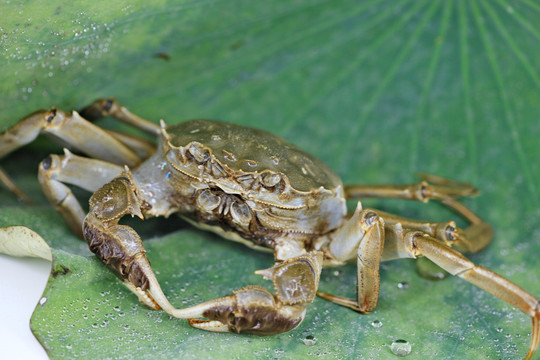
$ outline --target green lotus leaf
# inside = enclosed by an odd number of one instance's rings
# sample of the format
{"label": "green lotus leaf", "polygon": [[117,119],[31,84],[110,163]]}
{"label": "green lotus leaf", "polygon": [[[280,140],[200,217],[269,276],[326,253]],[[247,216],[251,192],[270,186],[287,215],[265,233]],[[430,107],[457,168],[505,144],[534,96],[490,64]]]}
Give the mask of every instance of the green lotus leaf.
{"label": "green lotus leaf", "polygon": [[[540,150],[537,142],[540,137],[540,6],[531,0],[513,1],[388,1],[250,1],[182,0],[58,3],[33,1],[12,1],[1,4],[0,45],[0,131],[39,108],[80,109],[97,98],[114,96],[136,114],[157,122],[163,118],[169,125],[191,118],[211,118],[262,128],[285,138],[325,161],[348,183],[411,183],[419,171],[475,184],[483,194],[463,202],[493,226],[496,238],[485,250],[469,257],[540,297]],[[31,329],[52,358],[303,358],[321,356],[331,358],[394,359],[390,344],[399,339],[408,341],[412,349],[407,359],[523,359],[529,346],[530,318],[458,277],[435,282],[418,276],[412,259],[382,263],[380,300],[376,311],[365,316],[317,298],[309,308],[303,324],[288,333],[267,337],[203,332],[189,326],[187,322],[144,308],[126,288],[96,260],[83,242],[74,236],[42,194],[36,176],[38,162],[51,153],[60,153],[62,147],[42,138],[2,159],[0,165],[35,202],[35,206],[22,203],[4,187],[0,185],[0,227],[25,226],[40,235],[52,248],[53,269],[45,292],[32,317]],[[272,265],[273,257],[200,231],[172,217],[145,221],[127,220],[146,240],[148,255],[166,294],[175,306],[182,307],[219,297],[247,284],[272,287],[252,272]],[[403,201],[366,199],[362,204],[410,217],[438,221],[454,220],[457,216],[434,202],[425,204]],[[355,265],[323,271],[320,287],[322,291],[355,297]],[[99,126],[133,131],[106,118]],[[76,194],[86,205],[89,194],[75,189]]]}

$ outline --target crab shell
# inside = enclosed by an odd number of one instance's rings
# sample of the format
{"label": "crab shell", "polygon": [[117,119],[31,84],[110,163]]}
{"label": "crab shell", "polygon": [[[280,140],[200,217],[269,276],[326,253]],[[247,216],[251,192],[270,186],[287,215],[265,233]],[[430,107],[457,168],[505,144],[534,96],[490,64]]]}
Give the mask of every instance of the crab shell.
{"label": "crab shell", "polygon": [[196,225],[217,232],[216,227],[238,233],[245,239],[265,238],[272,239],[264,244],[271,247],[274,239],[286,237],[314,238],[327,233],[339,227],[345,217],[346,209],[342,183],[339,177],[324,163],[281,138],[261,130],[222,122],[206,120],[194,120],[167,127],[163,123],[158,153],[137,171],[135,175],[143,196],[151,193],[155,196],[146,196],[149,209],[146,213],[152,215],[168,215],[156,193],[160,191],[155,179],[148,179],[148,166],[161,167],[160,175],[167,179],[167,191],[161,190],[161,197],[167,197],[167,203],[172,203],[170,212],[178,212]]}

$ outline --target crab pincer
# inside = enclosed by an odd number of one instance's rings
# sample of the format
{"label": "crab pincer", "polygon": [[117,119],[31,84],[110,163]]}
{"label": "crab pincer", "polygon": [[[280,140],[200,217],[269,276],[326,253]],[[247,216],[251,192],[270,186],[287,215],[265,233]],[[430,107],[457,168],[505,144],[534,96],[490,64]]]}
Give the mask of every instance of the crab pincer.
{"label": "crab pincer", "polygon": [[184,309],[175,309],[167,313],[175,317],[187,318],[192,326],[208,331],[246,333],[261,335],[271,335],[288,331],[299,325],[304,318],[307,306],[314,300],[320,276],[322,259],[322,252],[312,252],[307,254],[279,263],[268,269],[256,271],[257,274],[262,275],[265,279],[273,281],[276,294],[272,294],[267,290],[258,286],[247,286],[238,290],[234,291],[232,295],[226,296]]}

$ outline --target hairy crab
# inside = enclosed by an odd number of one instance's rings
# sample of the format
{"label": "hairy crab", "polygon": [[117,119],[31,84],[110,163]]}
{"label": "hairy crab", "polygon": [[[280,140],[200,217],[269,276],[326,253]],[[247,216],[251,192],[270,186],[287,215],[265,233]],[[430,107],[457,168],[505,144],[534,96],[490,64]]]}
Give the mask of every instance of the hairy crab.
{"label": "hairy crab", "polygon": [[[531,359],[540,341],[540,303],[537,298],[499,275],[468,260],[460,251],[475,252],[486,246],[492,238],[492,228],[455,199],[476,194],[476,190],[469,185],[427,175],[423,181],[413,185],[344,186],[338,176],[324,163],[282,139],[261,130],[209,120],[194,120],[167,127],[163,121],[158,126],[131,113],[113,99],[96,101],[81,111],[69,113],[56,109],[36,111],[0,135],[0,158],[44,133],[50,134],[91,158],[76,156],[66,149],[64,155],[50,155],[39,165],[39,180],[45,194],[73,230],[86,240],[90,248],[144,304],[178,318],[189,319],[190,324],[203,330],[253,333],[263,335],[280,333],[295,328],[303,319],[307,308],[316,295],[359,312],[368,313],[376,307],[379,294],[379,262],[392,259],[426,257],[447,271],[491,293],[530,316],[532,320],[532,339],[526,358]],[[145,218],[177,214],[196,226],[255,248],[269,249],[274,252],[275,266],[255,272],[274,283],[275,295],[260,286],[247,286],[229,295],[188,308],[178,309],[171,304],[161,289],[148,260],[141,239],[133,229],[117,223],[125,214]],[[353,213],[347,214],[346,199],[363,197],[390,197],[423,201],[435,199],[457,212],[471,224],[462,230],[452,221],[440,223],[418,221],[371,209],[363,209],[359,201]],[[351,261],[357,262],[357,299],[351,299],[318,291],[321,268],[329,266],[338,266]],[[143,139],[102,129],[88,121],[107,115],[158,137],[157,147]],[[72,184],[93,192],[90,201],[90,210],[87,215],[66,184]],[[25,196],[0,170],[0,180],[20,196]]]}

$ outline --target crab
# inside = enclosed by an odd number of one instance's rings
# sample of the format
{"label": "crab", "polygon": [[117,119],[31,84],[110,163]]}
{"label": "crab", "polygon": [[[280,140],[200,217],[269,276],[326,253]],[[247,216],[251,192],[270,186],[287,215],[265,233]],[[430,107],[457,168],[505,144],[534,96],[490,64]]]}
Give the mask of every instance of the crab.
{"label": "crab", "polygon": [[[431,175],[423,175],[423,180],[416,184],[398,185],[360,185],[344,186],[339,177],[324,163],[281,138],[261,130],[210,120],[194,120],[167,127],[162,120],[159,126],[134,114],[112,99],[98,99],[80,112],[65,112],[59,109],[41,110],[29,115],[0,135],[0,158],[35,139],[41,133],[49,134],[90,157],[77,156],[65,148],[64,155],[50,155],[39,164],[39,181],[48,200],[59,212],[73,231],[86,240],[91,251],[148,307],[163,310],[171,316],[188,320],[193,327],[210,331],[269,335],[289,331],[301,323],[311,302],[317,296],[364,314],[374,311],[379,297],[379,261],[424,256],[445,270],[487,291],[530,316],[532,320],[532,337],[526,358],[531,359],[540,341],[540,302],[536,297],[499,275],[470,261],[461,252],[479,252],[492,238],[492,227],[456,199],[477,194],[475,187]],[[254,272],[273,282],[275,294],[260,286],[246,286],[228,295],[187,308],[175,309],[163,292],[146,256],[141,238],[131,227],[118,224],[121,218],[128,215],[146,218],[176,214],[195,226],[257,249],[273,251],[275,263],[272,267]],[[453,222],[427,222],[410,219],[372,209],[364,209],[359,200],[354,211],[347,213],[346,200],[363,197],[388,197],[421,201],[438,200],[468,221],[469,225],[462,230]],[[322,267],[340,266],[348,262],[357,262],[357,297],[353,299],[318,291]],[[158,138],[158,146],[141,138],[101,129],[90,121],[105,116],[110,116]],[[87,215],[66,184],[71,184],[92,191]],[[25,196],[0,168],[0,180],[19,196]]]}

